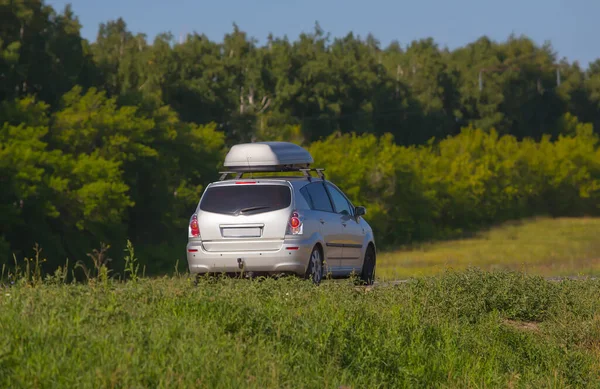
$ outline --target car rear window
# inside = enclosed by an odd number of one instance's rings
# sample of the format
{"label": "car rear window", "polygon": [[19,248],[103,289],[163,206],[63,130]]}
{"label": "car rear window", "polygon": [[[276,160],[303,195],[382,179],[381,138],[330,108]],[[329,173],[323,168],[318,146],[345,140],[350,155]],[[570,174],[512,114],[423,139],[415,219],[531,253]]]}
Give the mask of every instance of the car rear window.
{"label": "car rear window", "polygon": [[280,185],[241,185],[221,186],[211,187],[207,189],[200,203],[200,210],[208,212],[233,215],[240,214],[254,214],[273,211],[289,207],[291,203],[291,191],[288,186]]}

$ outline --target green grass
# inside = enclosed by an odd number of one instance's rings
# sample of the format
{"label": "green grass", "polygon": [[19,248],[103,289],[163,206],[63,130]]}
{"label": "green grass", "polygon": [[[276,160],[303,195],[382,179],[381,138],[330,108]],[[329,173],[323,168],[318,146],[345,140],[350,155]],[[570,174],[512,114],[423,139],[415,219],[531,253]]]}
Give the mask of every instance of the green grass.
{"label": "green grass", "polygon": [[326,281],[319,287],[295,278],[272,280],[205,279],[197,287],[185,276],[122,282],[99,277],[82,284],[65,284],[60,274],[45,281],[17,278],[13,286],[0,287],[0,387],[7,388],[151,388],[243,388],[419,388],[598,387],[600,383],[600,280],[553,282],[517,273],[470,271],[444,274],[396,286],[356,287],[349,281]]}
{"label": "green grass", "polygon": [[[52,275],[42,275],[39,269],[43,260],[39,255],[14,268],[3,267],[0,276],[0,388],[11,388],[189,388],[475,388],[598,388],[600,383],[600,280],[586,279],[554,282],[535,275],[598,274],[600,251],[600,219],[540,219],[496,228],[470,239],[428,244],[417,250],[382,253],[378,259],[378,274],[387,277],[421,276],[403,284],[356,287],[352,280],[326,281],[319,287],[295,278],[256,280],[202,279],[197,287],[187,274],[152,279],[140,275],[140,261],[129,243],[122,272],[109,273],[102,265],[102,252],[93,253],[94,267],[61,269]],[[86,282],[71,283],[70,271],[85,275]],[[444,271],[446,264],[460,271]],[[488,270],[467,267],[472,264]]]}
{"label": "green grass", "polygon": [[498,270],[502,269],[517,270],[537,275],[550,276],[600,275],[600,218],[561,218],[557,219],[541,218],[527,221],[509,223],[478,234],[474,238],[424,244],[408,249],[380,253],[378,257],[377,274],[380,279],[391,279],[424,276],[438,274],[448,268],[460,270],[473,265],[488,270]]}

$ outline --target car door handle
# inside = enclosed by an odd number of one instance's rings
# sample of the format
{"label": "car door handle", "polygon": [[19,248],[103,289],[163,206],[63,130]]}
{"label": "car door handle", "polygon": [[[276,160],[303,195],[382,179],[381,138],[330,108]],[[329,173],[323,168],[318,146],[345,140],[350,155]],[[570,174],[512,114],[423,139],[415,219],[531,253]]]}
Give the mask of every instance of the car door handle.
{"label": "car door handle", "polygon": [[346,223],[342,223],[342,224],[345,228],[347,224]]}
{"label": "car door handle", "polygon": [[320,219],[320,223],[323,224],[325,224],[325,221],[322,219]]}

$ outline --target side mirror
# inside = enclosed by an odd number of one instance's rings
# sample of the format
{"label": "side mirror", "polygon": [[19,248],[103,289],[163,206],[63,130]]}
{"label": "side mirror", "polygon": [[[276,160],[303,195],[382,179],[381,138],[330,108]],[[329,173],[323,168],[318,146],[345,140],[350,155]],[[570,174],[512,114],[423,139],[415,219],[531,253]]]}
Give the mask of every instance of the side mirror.
{"label": "side mirror", "polygon": [[366,214],[366,208],[362,206],[358,206],[356,207],[355,208],[355,215],[357,218]]}

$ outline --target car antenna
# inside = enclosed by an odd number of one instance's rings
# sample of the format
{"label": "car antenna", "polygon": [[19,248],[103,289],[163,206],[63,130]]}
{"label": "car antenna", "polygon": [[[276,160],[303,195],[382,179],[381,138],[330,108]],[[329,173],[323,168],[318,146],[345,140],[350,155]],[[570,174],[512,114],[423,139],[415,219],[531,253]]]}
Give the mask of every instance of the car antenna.
{"label": "car antenna", "polygon": [[250,164],[249,161],[250,157],[248,155],[247,157],[246,160],[247,158],[248,169],[250,172],[250,177],[252,180],[253,176],[253,173],[250,168]]}

